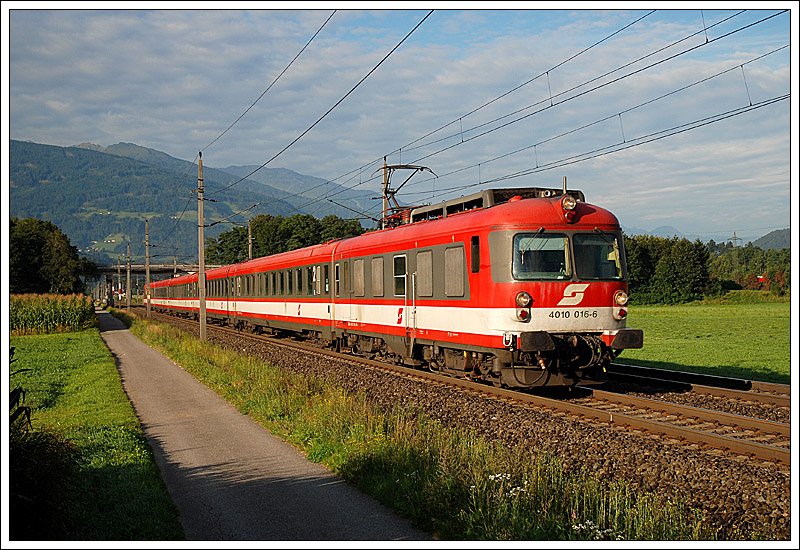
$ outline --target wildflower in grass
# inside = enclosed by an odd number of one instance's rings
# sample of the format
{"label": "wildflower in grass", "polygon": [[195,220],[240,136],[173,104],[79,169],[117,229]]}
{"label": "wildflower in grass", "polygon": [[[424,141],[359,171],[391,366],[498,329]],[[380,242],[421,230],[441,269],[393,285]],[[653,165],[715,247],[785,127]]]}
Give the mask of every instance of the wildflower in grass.
{"label": "wildflower in grass", "polygon": [[573,524],[572,528],[576,535],[581,538],[587,540],[623,540],[623,537],[614,533],[613,529],[600,529],[600,527],[591,520],[586,520],[583,524]]}

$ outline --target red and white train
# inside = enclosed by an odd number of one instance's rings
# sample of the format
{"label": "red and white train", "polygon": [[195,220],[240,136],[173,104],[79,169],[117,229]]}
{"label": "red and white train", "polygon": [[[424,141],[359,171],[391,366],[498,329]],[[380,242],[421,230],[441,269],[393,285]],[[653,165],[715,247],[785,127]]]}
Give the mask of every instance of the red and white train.
{"label": "red and white train", "polygon": [[[450,201],[409,211],[402,225],[206,271],[206,311],[209,319],[256,331],[289,331],[352,353],[391,360],[510,387],[572,385],[582,378],[597,375],[624,349],[643,347],[643,331],[626,328],[627,285],[623,238],[618,219],[607,210],[585,202],[583,193],[576,190],[522,188],[488,190]],[[152,308],[199,315],[197,273],[153,283],[148,294]]]}

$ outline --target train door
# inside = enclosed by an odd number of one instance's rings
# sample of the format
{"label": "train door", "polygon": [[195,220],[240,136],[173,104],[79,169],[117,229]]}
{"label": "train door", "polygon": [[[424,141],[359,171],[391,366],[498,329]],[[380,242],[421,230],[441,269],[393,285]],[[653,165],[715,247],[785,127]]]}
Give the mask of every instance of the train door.
{"label": "train door", "polygon": [[341,261],[334,264],[333,289],[333,294],[336,300],[336,321],[354,321],[354,307],[352,301],[352,293],[350,281],[349,261]]}
{"label": "train door", "polygon": [[229,318],[232,314],[232,309],[234,304],[232,295],[231,294],[232,285],[231,280],[230,270],[226,270],[225,276],[222,280],[223,290],[223,302],[226,315]]}
{"label": "train door", "polygon": [[407,256],[404,254],[393,256],[393,265],[394,297],[402,299],[403,306],[399,308],[397,325],[402,325],[404,332],[404,338],[406,346],[410,346],[413,339],[412,334],[413,321],[411,320],[413,305],[413,288],[414,284],[413,279],[409,285],[408,267]]}
{"label": "train door", "polygon": [[241,277],[233,274],[229,279],[231,287],[230,289],[229,312],[230,317],[235,321],[238,314],[238,309],[237,305],[241,295]]}
{"label": "train door", "polygon": [[409,355],[412,355],[414,344],[416,338],[417,324],[417,309],[416,305],[417,291],[417,273],[415,270],[411,275],[411,286],[410,290],[411,300],[410,308],[408,318],[406,325],[407,340],[407,344],[409,351]]}
{"label": "train door", "polygon": [[336,323],[336,305],[335,294],[332,290],[331,285],[331,274],[334,270],[333,253],[330,263],[327,263],[322,266],[322,287],[324,295],[328,298],[328,303],[327,314],[330,328],[334,336],[336,332],[335,321]]}

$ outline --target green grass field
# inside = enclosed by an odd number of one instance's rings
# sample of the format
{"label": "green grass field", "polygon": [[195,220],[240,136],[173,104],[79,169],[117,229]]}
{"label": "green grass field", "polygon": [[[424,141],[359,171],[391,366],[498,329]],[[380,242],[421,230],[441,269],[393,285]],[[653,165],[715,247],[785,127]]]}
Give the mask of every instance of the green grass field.
{"label": "green grass field", "polygon": [[[123,390],[114,359],[102,340],[96,328],[79,332],[11,337],[10,344],[15,350],[11,371],[30,369],[10,377],[11,389],[21,385],[27,392],[24,404],[32,409],[32,433],[45,436],[50,442],[49,448],[66,445],[75,455],[74,464],[67,468],[73,476],[65,493],[45,496],[55,500],[63,518],[20,517],[11,506],[11,538],[47,540],[167,540],[184,539],[175,508],[166,492],[151,451],[130,403]],[[20,451],[18,465],[34,480],[45,483],[55,465]],[[66,449],[48,455],[63,458]]]}
{"label": "green grass field", "polygon": [[661,368],[788,384],[790,380],[790,358],[791,346],[790,323],[790,304],[788,300],[780,302],[737,303],[733,302],[698,302],[682,305],[660,306],[630,306],[627,327],[642,329],[644,333],[644,347],[639,350],[625,350],[617,361]]}

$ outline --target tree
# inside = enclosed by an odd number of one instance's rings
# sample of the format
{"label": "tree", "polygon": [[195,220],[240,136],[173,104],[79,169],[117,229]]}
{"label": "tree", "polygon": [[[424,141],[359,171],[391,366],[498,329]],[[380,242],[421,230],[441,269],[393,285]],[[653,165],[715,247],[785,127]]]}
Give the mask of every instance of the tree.
{"label": "tree", "polygon": [[83,292],[84,284],[80,277],[96,271],[96,266],[87,260],[79,258],[77,250],[62,231],[51,222],[31,218],[23,219],[11,218],[9,237],[9,285],[11,293],[57,293],[66,294]]}
{"label": "tree", "polygon": [[712,282],[709,276],[708,267],[709,254],[705,245],[699,240],[693,243],[685,239],[672,238],[670,250],[658,260],[653,282],[653,288],[668,302],[682,302],[702,298],[712,287]]}
{"label": "tree", "polygon": [[234,228],[221,234],[216,238],[209,238],[206,247],[206,260],[212,264],[227,264],[236,263],[247,259],[248,250],[247,235],[247,229],[242,227],[234,227]]}
{"label": "tree", "polygon": [[[251,218],[250,223],[253,240],[253,257],[262,257],[326,242],[333,239],[344,238],[361,235],[364,231],[357,220],[345,220],[333,215],[327,216],[321,220],[306,214],[299,214],[287,217],[262,214]],[[209,239],[206,248],[206,259],[211,263],[227,264],[242,261],[248,257],[247,229],[243,227],[236,227],[221,234],[216,238]]]}
{"label": "tree", "polygon": [[254,243],[253,244],[253,250],[254,257],[261,257],[279,253],[287,250],[286,243],[287,237],[282,226],[283,217],[265,214],[256,216],[250,221]]}
{"label": "tree", "polygon": [[322,230],[321,233],[321,242],[325,242],[336,239],[358,236],[365,232],[358,220],[352,219],[346,220],[334,215],[327,215],[320,222]]}
{"label": "tree", "polygon": [[299,214],[284,219],[281,225],[281,229],[286,236],[285,247],[286,250],[293,250],[320,243],[321,227],[319,220],[308,214]]}

